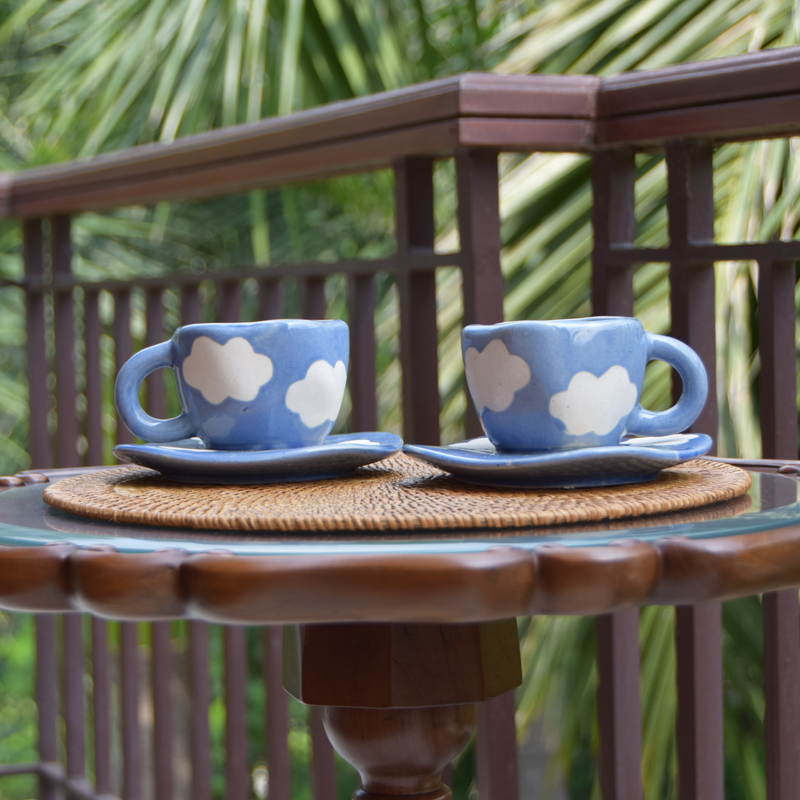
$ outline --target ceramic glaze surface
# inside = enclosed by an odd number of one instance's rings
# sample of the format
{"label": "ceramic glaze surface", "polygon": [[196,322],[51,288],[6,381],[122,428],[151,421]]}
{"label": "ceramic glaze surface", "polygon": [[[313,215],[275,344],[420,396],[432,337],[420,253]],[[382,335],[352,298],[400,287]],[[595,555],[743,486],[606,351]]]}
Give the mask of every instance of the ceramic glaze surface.
{"label": "ceramic glaze surface", "polygon": [[[462,339],[467,383],[486,434],[498,451],[523,453],[550,452],[581,448],[617,446],[627,433],[661,437],[687,429],[701,412],[707,396],[707,379],[701,360],[692,350],[678,340],[647,333],[636,318],[599,317],[586,319],[512,322],[489,326],[470,325],[463,330]],[[675,368],[683,378],[684,394],[677,405],[665,412],[651,412],[639,406],[646,365],[650,360],[664,360]]]}
{"label": "ceramic glaze surface", "polygon": [[[121,418],[135,435],[150,442],[168,442],[198,436],[210,449],[242,451],[296,448],[321,445],[335,422],[344,395],[349,355],[349,333],[347,324],[341,321],[273,320],[264,322],[199,324],[178,328],[170,341],[138,352],[122,367],[117,380],[115,398]],[[157,420],[146,414],[138,402],[139,385],[148,374],[160,368],[173,368],[184,411],[172,420]]]}
{"label": "ceramic glaze surface", "polygon": [[515,454],[498,451],[486,437],[444,447],[405,445],[403,450],[449,473],[463,482],[489,486],[524,488],[583,488],[645,482],[655,479],[662,469],[675,466],[705,454],[712,446],[712,439],[704,434],[685,434],[672,436],[632,438],[617,445],[537,454]]}
{"label": "ceramic glaze surface", "polygon": [[223,344],[219,344],[208,336],[201,336],[194,340],[190,354],[184,358],[181,368],[183,378],[187,385],[198,390],[209,403],[217,405],[229,397],[234,400],[251,401],[257,397],[259,390],[271,380],[274,370],[272,361],[268,356],[256,353],[247,338],[233,337]]}
{"label": "ceramic glaze surface", "polygon": [[186,483],[246,484],[297,482],[343,477],[361,467],[395,454],[402,446],[402,439],[394,434],[378,432],[361,433],[329,436],[318,446],[260,451],[223,451],[206,449],[200,440],[194,439],[163,444],[117,445],[113,453],[120,460],[156,470],[169,480]]}
{"label": "ceramic glaze surface", "polygon": [[304,378],[291,384],[286,395],[286,405],[289,410],[298,414],[303,424],[310,428],[318,427],[328,421],[332,422],[336,419],[344,394],[347,372],[344,362],[339,359],[333,367],[325,360],[319,360],[311,364]]}

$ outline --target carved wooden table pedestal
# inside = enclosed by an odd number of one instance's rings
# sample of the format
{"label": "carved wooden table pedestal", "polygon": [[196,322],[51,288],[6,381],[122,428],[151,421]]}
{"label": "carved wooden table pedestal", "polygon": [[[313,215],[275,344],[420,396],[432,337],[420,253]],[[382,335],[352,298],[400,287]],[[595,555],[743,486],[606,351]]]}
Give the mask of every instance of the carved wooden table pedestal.
{"label": "carved wooden table pedestal", "polygon": [[358,769],[363,785],[356,797],[371,800],[410,798],[417,800],[446,800],[452,795],[441,779],[443,769],[461,752],[470,738],[476,719],[475,703],[490,699],[520,685],[521,673],[516,622],[512,620],[454,625],[426,624],[349,624],[288,626],[284,629],[283,680],[286,690],[306,704],[324,706],[323,719],[328,738],[342,757]]}

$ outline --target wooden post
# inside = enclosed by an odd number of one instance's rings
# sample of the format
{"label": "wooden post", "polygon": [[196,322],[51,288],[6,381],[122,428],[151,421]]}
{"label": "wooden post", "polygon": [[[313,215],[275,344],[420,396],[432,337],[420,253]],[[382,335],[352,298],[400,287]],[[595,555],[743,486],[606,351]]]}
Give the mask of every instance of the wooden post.
{"label": "wooden post", "polygon": [[[496,152],[465,150],[458,153],[456,160],[458,191],[458,215],[461,246],[461,258],[463,282],[464,324],[494,324],[503,321],[503,307],[504,285],[500,260],[501,247],[499,205],[499,182]],[[468,437],[482,436],[483,434],[471,397],[467,394],[466,433]]]}
{"label": "wooden post", "polygon": [[724,800],[723,709],[722,678],[722,616],[720,603],[707,603],[697,605],[676,607],[676,634],[678,701],[677,725],[678,767],[678,800]]}
{"label": "wooden post", "polygon": [[71,261],[70,217],[65,215],[52,218],[50,222],[52,270],[54,284],[53,299],[53,316],[55,348],[54,370],[56,375],[57,421],[57,462],[60,467],[78,467],[82,460],[77,452],[78,424],[76,408],[75,343],[74,301],[72,288],[59,288],[59,279],[68,279],[72,276]]}
{"label": "wooden post", "polygon": [[398,273],[397,277],[400,300],[401,343],[400,350],[402,368],[404,439],[410,443],[439,445],[438,341],[436,310],[436,285],[435,270],[414,270],[413,252],[433,251],[434,241],[433,190],[433,160],[429,158],[406,158],[395,163],[396,224]]}
{"label": "wooden post", "polygon": [[599,678],[598,709],[601,744],[600,776],[603,800],[642,800],[641,761],[641,735],[639,624],[639,611],[634,608],[597,617],[597,654]]}
{"label": "wooden post", "polygon": [[797,458],[798,421],[797,416],[797,381],[795,327],[795,293],[796,273],[794,261],[783,262],[766,258],[759,261],[758,293],[760,374],[760,409],[762,440],[762,457],[767,458],[792,460]]}
{"label": "wooden post", "polygon": [[46,321],[42,224],[42,219],[28,219],[23,221],[23,251],[26,279],[29,283],[26,293],[27,367],[29,386],[29,449],[32,467],[36,469],[45,469],[54,467],[51,438],[48,429],[48,414],[50,410],[51,396],[47,383],[49,369],[46,348]]}
{"label": "wooden post", "polygon": [[[672,336],[685,342],[696,351],[705,365],[709,386],[709,400],[690,430],[707,434],[715,440],[718,434],[718,414],[716,396],[715,276],[713,262],[695,262],[690,255],[690,245],[714,243],[713,147],[708,143],[701,143],[680,141],[667,147],[668,185],[667,203],[669,219],[670,248],[673,254],[670,273],[672,322]],[[673,394],[676,400],[680,397],[682,386],[679,376],[673,375]],[[709,454],[716,454],[713,447]]]}
{"label": "wooden post", "polygon": [[[596,622],[599,679],[598,706],[601,746],[600,772],[603,800],[638,800],[642,795],[639,624],[638,609],[631,609],[598,617]],[[633,266],[619,262],[612,250],[614,246],[633,245],[635,237],[635,158],[632,149],[597,152],[594,157],[592,178],[594,196],[593,211],[594,241],[592,287],[593,314],[598,315],[633,316]]]}
{"label": "wooden post", "polygon": [[633,245],[635,238],[635,158],[632,149],[596,152],[593,161],[592,183],[594,196],[593,211],[594,245],[592,271],[592,294],[593,314],[597,316],[632,316],[634,304],[633,287],[633,265],[619,263],[611,249],[615,246]]}
{"label": "wooden post", "polygon": [[352,414],[351,431],[368,431],[377,429],[376,373],[375,300],[374,277],[370,274],[350,276],[349,287],[350,351],[350,389],[352,401]]}

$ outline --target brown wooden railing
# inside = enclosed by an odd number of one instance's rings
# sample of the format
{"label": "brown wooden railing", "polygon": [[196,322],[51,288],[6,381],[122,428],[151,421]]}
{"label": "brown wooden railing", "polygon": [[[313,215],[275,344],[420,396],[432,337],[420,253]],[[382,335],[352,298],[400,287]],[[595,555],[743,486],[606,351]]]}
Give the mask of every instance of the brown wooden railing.
{"label": "brown wooden railing", "polygon": [[[795,262],[800,260],[800,241],[715,245],[712,150],[720,142],[791,136],[800,132],[800,48],[787,48],[735,58],[612,77],[466,75],[160,145],[145,146],[91,160],[6,175],[0,183],[0,213],[24,220],[25,279],[2,284],[23,288],[27,299],[32,461],[36,468],[100,462],[101,401],[99,292],[113,294],[115,357],[118,366],[131,356],[130,291],[137,286],[146,292],[147,345],[163,339],[163,292],[170,288],[179,294],[182,324],[200,319],[200,282],[212,280],[218,293],[218,320],[238,319],[240,289],[248,279],[258,282],[258,316],[281,317],[281,280],[302,280],[302,316],[323,317],[325,279],[343,273],[349,284],[353,426],[365,430],[376,426],[374,304],[374,275],[392,272],[399,288],[404,435],[409,442],[438,443],[439,415],[435,272],[441,266],[458,266],[463,274],[464,324],[502,320],[497,154],[502,151],[587,152],[594,158],[594,245],[592,291],[594,314],[633,314],[632,276],[637,263],[669,263],[673,335],[689,343],[703,358],[715,398],[714,261],[750,259],[758,261],[763,456],[780,460],[797,458]],[[71,274],[70,216],[81,212],[180,199],[201,198],[390,167],[396,180],[396,254],[383,260],[297,265],[104,283],[81,282]],[[720,604],[677,608],[679,793],[681,800],[724,798]],[[638,612],[634,609],[598,618],[599,707],[602,745],[601,782],[605,800],[641,796]],[[798,597],[795,589],[764,596],[767,785],[770,800],[795,797],[800,780],[800,655]],[[635,247],[634,154],[643,149],[667,152],[669,245],[661,249]],[[503,743],[513,729],[513,707],[503,698],[486,705],[479,728],[481,800],[517,797],[514,751]],[[40,776],[45,789],[61,780],[56,773],[53,619],[39,621]],[[456,157],[461,252],[442,256],[434,253],[433,162],[444,157]],[[242,668],[241,631],[231,628],[226,635],[229,715],[229,797],[246,797],[240,777],[242,698],[235,691]],[[123,635],[123,797],[138,798],[134,716],[136,681],[129,676],[133,632]],[[285,741],[280,712],[269,717],[271,798],[288,798],[285,761],[276,742]],[[208,703],[204,626],[194,622],[191,644],[197,718]],[[208,730],[201,724],[193,728],[194,797],[208,796]],[[169,638],[159,622],[154,627],[154,694],[164,698]],[[82,304],[86,386],[77,387],[70,357],[75,350],[74,316],[79,298]],[[79,685],[72,659],[82,646],[76,621],[64,616],[65,680]],[[67,747],[66,775],[74,796],[91,796],[82,789],[84,751],[76,744]],[[94,674],[101,687],[108,668],[101,622],[94,621]],[[96,734],[96,794],[110,792],[108,756]],[[169,797],[169,747],[157,746],[157,797]],[[717,436],[717,407],[710,402],[694,429]],[[68,741],[83,732],[82,709],[66,706]],[[95,731],[106,731],[108,706],[96,690]],[[52,267],[45,269],[42,230],[48,218]],[[150,386],[150,412],[163,413],[163,394]],[[168,740],[169,719],[156,718],[156,737]],[[76,395],[84,395],[87,412],[75,414]],[[469,412],[467,434],[477,434],[477,419]],[[46,423],[54,407],[58,422],[54,435]],[[317,753],[317,769],[329,769],[330,761]],[[326,797],[321,779],[314,797]],[[85,436],[85,453],[75,446]]]}

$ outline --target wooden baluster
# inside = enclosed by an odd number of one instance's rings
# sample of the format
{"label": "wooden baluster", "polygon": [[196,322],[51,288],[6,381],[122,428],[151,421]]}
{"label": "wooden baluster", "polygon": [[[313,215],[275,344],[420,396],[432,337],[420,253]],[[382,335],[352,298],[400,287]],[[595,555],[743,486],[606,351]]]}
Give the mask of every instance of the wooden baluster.
{"label": "wooden baluster", "polygon": [[86,396],[87,402],[86,429],[88,442],[87,463],[94,466],[103,465],[103,393],[101,365],[101,343],[102,329],[99,308],[99,291],[86,289],[84,297],[85,349],[86,371]]}
{"label": "wooden baluster", "polygon": [[[800,650],[800,607],[796,588],[763,594],[765,711],[764,725],[767,791],[768,800],[795,800],[800,784]],[[759,309],[760,395],[762,450],[764,458],[797,459],[796,370],[795,339],[795,262],[777,262],[767,259],[760,261],[758,289]],[[796,485],[787,482],[783,489],[789,502],[796,496]]]}
{"label": "wooden baluster", "polygon": [[57,418],[58,422],[56,437],[58,466],[63,467],[80,466],[81,459],[77,451],[78,425],[76,411],[75,340],[74,302],[72,289],[58,288],[59,278],[71,278],[71,265],[70,216],[57,216],[50,220],[52,267],[54,283],[53,300],[55,351],[54,367],[56,375]]}
{"label": "wooden baluster", "polygon": [[758,298],[759,318],[760,390],[760,410],[763,458],[783,459],[797,459],[798,422],[797,417],[797,382],[795,328],[795,286],[796,278],[794,261],[780,262],[764,259],[759,262]]}
{"label": "wooden baluster", "polygon": [[82,615],[75,613],[63,615],[63,662],[64,714],[66,734],[66,774],[70,780],[84,781],[86,764],[85,751],[84,676],[84,652],[82,628]]}
{"label": "wooden baluster", "polygon": [[396,223],[398,273],[397,277],[400,301],[400,351],[402,370],[404,437],[408,443],[439,445],[438,336],[436,314],[436,279],[434,269],[414,270],[413,256],[415,251],[433,251],[435,231],[433,201],[433,160],[429,158],[406,158],[395,163]]}
{"label": "wooden baluster", "polygon": [[641,735],[639,626],[638,608],[597,616],[597,654],[599,679],[598,710],[601,744],[600,778],[603,800],[642,800],[641,759]]}
{"label": "wooden baluster", "polygon": [[[710,143],[678,142],[667,147],[668,187],[667,204],[669,220],[670,249],[672,254],[670,269],[672,336],[686,343],[696,351],[705,365],[709,384],[708,401],[690,430],[707,434],[716,440],[719,425],[716,398],[715,275],[713,262],[701,263],[692,260],[689,250],[691,244],[714,243],[713,150]],[[683,390],[679,376],[673,375],[673,397],[677,401]]]}
{"label": "wooden baluster", "polygon": [[23,255],[27,280],[34,283],[26,288],[27,367],[29,387],[29,450],[33,468],[45,469],[54,467],[51,437],[48,428],[48,415],[50,410],[51,396],[47,383],[49,369],[46,348],[46,325],[42,223],[42,219],[25,219],[23,223]]}
{"label": "wooden baluster", "polygon": [[170,687],[173,665],[171,627],[168,621],[152,622],[152,673],[154,728],[154,758],[155,800],[173,800],[173,780],[172,715],[173,711]]}
{"label": "wooden baluster", "polygon": [[[672,321],[672,335],[690,345],[702,359],[708,375],[710,400],[691,429],[716,438],[718,431],[716,395],[715,296],[713,262],[699,263],[692,260],[689,251],[690,244],[713,243],[714,221],[712,144],[680,141],[667,147],[669,232],[672,261],[670,270]],[[676,629],[678,689],[679,800],[694,798],[713,800],[724,797],[723,713],[722,697],[721,610],[719,603],[676,607]],[[676,374],[673,379],[673,395],[676,401],[682,391],[681,380]]]}
{"label": "wooden baluster", "polygon": [[246,709],[247,665],[246,642],[246,628],[239,626],[224,626],[225,663],[226,746],[226,765],[227,787],[226,797],[230,800],[249,800],[249,777],[247,743]]}
{"label": "wooden baluster", "polygon": [[[800,783],[800,682],[800,610],[797,587],[781,591],[764,593],[762,597],[765,707],[764,726],[767,800],[796,800]],[[762,507],[769,508],[794,502],[797,496],[797,482],[787,479],[775,484],[761,483]],[[784,452],[792,446],[788,443],[784,443]]]}
{"label": "wooden baluster", "polygon": [[350,388],[353,407],[352,414],[351,431],[368,431],[377,429],[375,318],[375,300],[374,279],[373,275],[358,275],[350,277],[349,288],[350,368]]}
{"label": "wooden baluster", "polygon": [[138,628],[136,622],[121,622],[120,627],[120,639],[121,643],[120,658],[123,779],[122,800],[138,800],[141,796],[141,762],[140,731],[138,715],[139,697]]}
{"label": "wooden baluster", "polygon": [[[642,795],[639,624],[638,610],[631,609],[596,617],[599,680],[598,707],[601,747],[600,777],[603,800],[638,800]],[[594,197],[593,218],[595,241],[593,260],[592,293],[594,315],[633,316],[633,267],[617,262],[611,248],[620,245],[632,245],[635,237],[634,193],[635,189],[635,163],[633,150],[595,153],[592,176]]]}
{"label": "wooden baluster", "polygon": [[723,706],[722,681],[722,625],[721,606],[718,602],[676,607],[676,633],[678,700],[677,724],[678,768],[678,800],[722,800],[724,796]]}
{"label": "wooden baluster", "polygon": [[[37,615],[36,621],[37,672],[36,677],[36,699],[38,710],[39,762],[54,763],[58,762],[57,719],[57,663],[55,638],[56,632],[55,622],[57,617],[51,615]],[[57,785],[43,773],[39,780],[39,795],[41,800],[57,800],[60,794]]]}
{"label": "wooden baluster", "polygon": [[[164,286],[157,286],[148,288],[146,295],[146,331],[145,346],[150,347],[165,341],[163,296],[164,292]],[[163,420],[167,414],[165,375],[162,370],[158,370],[147,377],[147,410],[150,416]]]}
{"label": "wooden baluster", "polygon": [[[504,284],[500,262],[501,245],[499,207],[499,180],[496,152],[461,151],[456,158],[458,190],[458,213],[463,281],[464,324],[493,324],[503,321],[503,304]],[[482,430],[471,399],[468,393],[466,431],[468,437],[483,436]]]}
{"label": "wooden baluster", "polygon": [[633,246],[636,232],[635,211],[635,156],[631,149],[597,152],[593,157],[592,183],[594,196],[593,213],[594,244],[592,270],[592,294],[593,314],[599,316],[632,316],[634,306],[633,283],[633,266],[619,262],[611,248],[618,246]]}
{"label": "wooden baluster", "polygon": [[291,800],[290,767],[288,744],[289,725],[288,696],[284,689],[281,681],[282,659],[282,628],[278,626],[264,627],[264,655],[266,699],[266,758],[269,780],[269,795],[272,800]]}
{"label": "wooden baluster", "polygon": [[312,767],[312,778],[313,800],[337,800],[334,752],[323,724],[323,709],[317,706],[312,706],[309,710],[313,762]]}
{"label": "wooden baluster", "polygon": [[258,317],[263,320],[270,319],[279,319],[283,317],[282,304],[282,292],[280,279],[276,278],[264,278],[259,281],[258,308]]}
{"label": "wooden baluster", "polygon": [[[515,693],[511,691],[491,700],[477,704],[476,761],[476,774],[479,798],[483,800],[516,800],[519,796],[519,780],[515,718]],[[443,784],[447,782],[443,774]]]}
{"label": "wooden baluster", "polygon": [[241,318],[241,283],[237,280],[232,281],[222,281],[218,287],[219,296],[218,317],[218,322],[238,322]]}
{"label": "wooden baluster", "polygon": [[193,800],[211,800],[211,747],[209,725],[210,686],[209,663],[209,627],[206,623],[198,621],[190,621],[189,650],[191,701],[191,747],[192,779],[191,796]]}
{"label": "wooden baluster", "polygon": [[316,320],[321,320],[326,318],[325,296],[325,278],[321,276],[303,278],[302,287],[302,304],[301,315],[303,319]]}
{"label": "wooden baluster", "polygon": [[764,727],[767,795],[768,800],[796,800],[800,783],[800,683],[800,612],[797,588],[783,591],[766,593],[762,597],[764,628],[764,683],[765,705]]}
{"label": "wooden baluster", "polygon": [[201,322],[201,306],[200,287],[199,283],[185,285],[181,287],[181,325],[187,325]]}
{"label": "wooden baluster", "polygon": [[[443,784],[449,787],[453,787],[454,769],[454,765],[451,761],[442,771],[442,777],[441,779]],[[476,730],[478,727],[477,722],[476,724]],[[477,729],[476,734],[477,736]]]}
{"label": "wooden baluster", "polygon": [[110,691],[110,670],[108,648],[108,623],[103,619],[92,617],[92,687],[94,734],[95,772],[95,792],[100,795],[112,793],[111,767],[111,714]]}
{"label": "wooden baluster", "polygon": [[[115,292],[114,322],[113,327],[115,346],[115,367],[117,375],[123,365],[133,354],[133,342],[131,332],[131,313],[130,306],[131,292],[130,288],[123,288]],[[117,413],[117,443],[130,443],[134,442],[134,437]]]}

